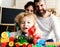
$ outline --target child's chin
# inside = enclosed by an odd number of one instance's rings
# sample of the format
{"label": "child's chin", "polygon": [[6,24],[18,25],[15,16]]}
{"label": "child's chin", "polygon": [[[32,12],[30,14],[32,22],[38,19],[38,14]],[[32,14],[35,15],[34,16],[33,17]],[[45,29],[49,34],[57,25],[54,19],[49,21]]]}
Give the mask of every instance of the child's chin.
{"label": "child's chin", "polygon": [[29,31],[27,29],[23,31],[27,33]]}

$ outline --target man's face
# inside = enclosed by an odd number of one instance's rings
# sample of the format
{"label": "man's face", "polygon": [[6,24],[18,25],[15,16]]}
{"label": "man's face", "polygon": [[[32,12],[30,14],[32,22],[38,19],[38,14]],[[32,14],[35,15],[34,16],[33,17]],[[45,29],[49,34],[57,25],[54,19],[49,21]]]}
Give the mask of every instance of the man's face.
{"label": "man's face", "polygon": [[26,33],[28,33],[28,29],[30,29],[34,24],[33,18],[25,16],[26,17],[22,18],[20,25],[22,31]]}
{"label": "man's face", "polygon": [[36,12],[41,13],[42,14],[46,12],[46,5],[44,1],[42,0],[39,2],[35,2]]}

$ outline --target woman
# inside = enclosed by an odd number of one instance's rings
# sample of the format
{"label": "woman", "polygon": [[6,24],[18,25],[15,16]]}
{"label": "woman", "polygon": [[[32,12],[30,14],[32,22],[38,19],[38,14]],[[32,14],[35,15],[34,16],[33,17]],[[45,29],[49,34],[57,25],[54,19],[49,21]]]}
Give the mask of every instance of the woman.
{"label": "woman", "polygon": [[30,1],[26,3],[24,7],[25,11],[29,13],[34,13],[34,8],[35,10],[34,6],[34,2]]}

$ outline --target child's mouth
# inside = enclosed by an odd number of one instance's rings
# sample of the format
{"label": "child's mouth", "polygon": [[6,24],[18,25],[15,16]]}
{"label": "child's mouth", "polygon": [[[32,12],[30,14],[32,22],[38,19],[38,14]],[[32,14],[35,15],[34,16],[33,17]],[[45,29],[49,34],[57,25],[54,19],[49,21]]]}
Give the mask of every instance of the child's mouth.
{"label": "child's mouth", "polygon": [[24,29],[24,30],[29,28],[26,27],[22,29]]}

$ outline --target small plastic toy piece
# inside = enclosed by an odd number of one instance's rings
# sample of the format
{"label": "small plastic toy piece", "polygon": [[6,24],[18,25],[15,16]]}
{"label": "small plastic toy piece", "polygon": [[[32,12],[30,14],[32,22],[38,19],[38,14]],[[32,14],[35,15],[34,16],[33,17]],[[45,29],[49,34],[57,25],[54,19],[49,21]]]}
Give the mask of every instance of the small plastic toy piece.
{"label": "small plastic toy piece", "polygon": [[4,32],[6,31],[2,32],[1,37],[1,45],[2,47],[6,47],[9,41],[8,32]]}
{"label": "small plastic toy piece", "polygon": [[7,42],[3,42],[5,43],[1,43],[1,47],[6,47],[7,46]]}
{"label": "small plastic toy piece", "polygon": [[24,37],[20,36],[18,36],[18,40],[20,44],[28,43],[27,42],[27,41]]}
{"label": "small plastic toy piece", "polygon": [[1,43],[8,42],[9,42],[9,38],[1,38]]}
{"label": "small plastic toy piece", "polygon": [[8,33],[4,31],[3,33],[2,31],[1,37],[4,38],[8,38]]}
{"label": "small plastic toy piece", "polygon": [[32,47],[32,44],[28,44],[28,47]]}
{"label": "small plastic toy piece", "polygon": [[13,41],[14,43],[14,37],[10,37],[9,40],[9,41]]}
{"label": "small plastic toy piece", "polygon": [[45,43],[46,41],[42,39],[39,39],[37,43],[37,45],[43,45],[41,46],[45,45]]}
{"label": "small plastic toy piece", "polygon": [[15,47],[19,47],[19,44],[14,44],[17,46]]}
{"label": "small plastic toy piece", "polygon": [[46,47],[57,47],[59,46],[51,45],[46,45]]}
{"label": "small plastic toy piece", "polygon": [[10,37],[10,33],[11,32],[7,31],[8,35],[8,37]]}
{"label": "small plastic toy piece", "polygon": [[23,47],[26,47],[26,44],[23,44]]}
{"label": "small plastic toy piece", "polygon": [[14,37],[10,37],[9,40],[9,45],[10,47],[14,46],[14,42],[15,38]]}
{"label": "small plastic toy piece", "polygon": [[9,44],[10,47],[14,46],[14,42],[12,41],[10,41]]}
{"label": "small plastic toy piece", "polygon": [[21,36],[18,36],[18,41],[14,44],[18,47],[21,46],[26,47],[26,46],[28,43],[25,37]]}
{"label": "small plastic toy piece", "polygon": [[38,45],[32,45],[32,47],[41,47]]}

